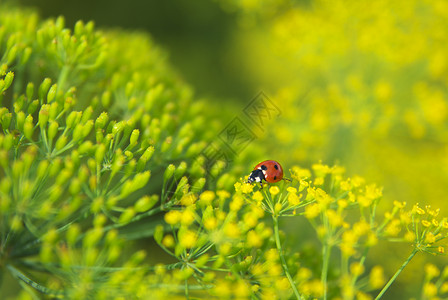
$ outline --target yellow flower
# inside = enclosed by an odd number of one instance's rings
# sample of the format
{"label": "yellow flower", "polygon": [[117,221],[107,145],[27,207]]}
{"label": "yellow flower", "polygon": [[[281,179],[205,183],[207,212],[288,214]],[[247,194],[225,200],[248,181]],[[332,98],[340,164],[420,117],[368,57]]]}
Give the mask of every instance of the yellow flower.
{"label": "yellow flower", "polygon": [[254,187],[254,185],[247,183],[243,183],[241,187],[241,191],[244,195],[245,194],[251,193]]}
{"label": "yellow flower", "polygon": [[279,188],[276,186],[271,186],[269,190],[271,195],[275,196],[276,195],[280,192]]}
{"label": "yellow flower", "polygon": [[170,248],[174,247],[175,243],[174,237],[171,235],[167,235],[163,238],[162,243],[165,247]]}
{"label": "yellow flower", "polygon": [[429,279],[435,278],[435,277],[439,276],[440,272],[440,271],[434,264],[428,263],[427,263],[424,268],[425,272]]}
{"label": "yellow flower", "polygon": [[224,233],[227,237],[234,238],[238,238],[241,234],[241,233],[240,229],[237,224],[233,222],[230,222],[226,224],[224,228]]}
{"label": "yellow flower", "polygon": [[252,195],[252,199],[258,202],[261,202],[264,198],[263,194],[259,191],[257,191]]}
{"label": "yellow flower", "polygon": [[185,225],[189,225],[193,223],[195,219],[195,214],[193,210],[191,209],[185,209],[181,214],[181,224]]}
{"label": "yellow flower", "polygon": [[425,242],[429,244],[432,244],[436,242],[436,237],[432,232],[428,232],[425,237]]}
{"label": "yellow flower", "polygon": [[179,234],[179,241],[180,245],[187,249],[195,246],[198,238],[196,233],[190,230],[185,230],[187,231],[181,232]]}
{"label": "yellow flower", "polygon": [[381,288],[384,284],[385,282],[384,271],[382,267],[380,266],[374,266],[371,271],[370,273],[369,280],[369,284],[372,289],[377,289]]}
{"label": "yellow flower", "polygon": [[303,195],[298,195],[294,193],[290,193],[288,196],[288,201],[290,206],[295,206],[299,204],[300,204],[300,200],[302,196]]}
{"label": "yellow flower", "polygon": [[422,220],[421,222],[424,227],[428,227],[431,226],[431,222],[430,222],[426,220]]}
{"label": "yellow flower", "polygon": [[195,202],[197,198],[197,196],[195,194],[189,193],[183,196],[180,201],[182,205],[187,206],[193,205]]}
{"label": "yellow flower", "polygon": [[287,190],[289,193],[297,193],[297,189],[293,187],[288,187]]}
{"label": "yellow flower", "polygon": [[176,210],[172,210],[172,211],[167,212],[164,217],[166,223],[167,223],[171,225],[175,225],[179,223],[181,219],[182,214],[181,212]]}
{"label": "yellow flower", "polygon": [[216,218],[214,217],[209,217],[205,219],[204,218],[203,223],[204,227],[208,230],[214,230],[217,226],[218,222]]}
{"label": "yellow flower", "polygon": [[309,219],[312,219],[316,217],[320,214],[320,207],[318,204],[314,203],[307,206],[306,205],[305,212],[305,217]]}
{"label": "yellow flower", "polygon": [[365,268],[364,267],[361,263],[357,262],[353,262],[350,266],[350,271],[353,275],[358,276],[359,276],[364,273]]}
{"label": "yellow flower", "polygon": [[207,190],[202,193],[201,194],[199,197],[200,202],[205,206],[210,205],[211,203],[215,197],[215,193],[212,191]]}
{"label": "yellow flower", "polygon": [[252,230],[251,230],[247,233],[247,237],[246,242],[248,247],[251,248],[257,248],[262,246],[263,240],[260,236],[259,234]]}
{"label": "yellow flower", "polygon": [[237,193],[233,198],[230,204],[230,210],[233,211],[237,211],[241,208],[244,203],[244,199],[240,196]]}

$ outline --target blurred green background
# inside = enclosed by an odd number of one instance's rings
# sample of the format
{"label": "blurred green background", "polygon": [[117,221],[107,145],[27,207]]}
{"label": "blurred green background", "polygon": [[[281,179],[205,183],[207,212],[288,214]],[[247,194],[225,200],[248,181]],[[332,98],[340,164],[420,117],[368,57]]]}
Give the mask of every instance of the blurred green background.
{"label": "blurred green background", "polygon": [[[262,89],[280,108],[282,115],[269,125],[251,147],[261,149],[259,159],[278,159],[286,169],[293,164],[308,166],[319,159],[329,164],[338,163],[346,168],[350,175],[359,174],[384,187],[385,206],[396,200],[441,208],[441,214],[448,215],[446,192],[448,184],[448,39],[446,32],[448,25],[448,5],[446,1],[301,1],[272,0],[170,1],[93,1],[19,0],[22,5],[36,7],[44,18],[64,15],[70,28],[78,20],[94,20],[98,28],[122,28],[149,32],[157,43],[167,50],[171,62],[185,80],[193,86],[198,97],[206,97],[214,106],[220,105],[239,114],[244,106]],[[410,249],[401,249],[384,258],[395,270]],[[403,283],[421,276],[416,262],[403,276]],[[253,166],[247,165],[248,173]],[[293,232],[295,224],[288,232]]]}

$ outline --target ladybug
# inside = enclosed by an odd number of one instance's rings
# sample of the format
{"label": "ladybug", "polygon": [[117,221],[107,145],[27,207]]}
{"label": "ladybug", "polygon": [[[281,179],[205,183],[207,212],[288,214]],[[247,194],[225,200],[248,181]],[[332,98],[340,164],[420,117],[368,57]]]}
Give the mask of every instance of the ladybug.
{"label": "ladybug", "polygon": [[262,188],[262,181],[264,180],[268,183],[274,183],[279,181],[283,179],[283,169],[281,165],[277,161],[271,160],[266,160],[256,165],[253,170],[250,174],[246,183],[259,182]]}

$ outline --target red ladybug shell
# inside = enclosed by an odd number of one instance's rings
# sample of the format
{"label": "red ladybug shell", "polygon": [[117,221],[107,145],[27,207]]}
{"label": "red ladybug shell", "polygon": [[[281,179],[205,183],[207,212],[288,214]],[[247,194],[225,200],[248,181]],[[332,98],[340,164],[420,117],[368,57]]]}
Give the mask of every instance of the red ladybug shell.
{"label": "red ladybug shell", "polygon": [[262,171],[264,175],[264,179],[269,183],[274,183],[279,181],[283,179],[283,170],[281,165],[277,161],[271,160],[261,162],[254,167],[254,171],[257,170],[262,170]]}

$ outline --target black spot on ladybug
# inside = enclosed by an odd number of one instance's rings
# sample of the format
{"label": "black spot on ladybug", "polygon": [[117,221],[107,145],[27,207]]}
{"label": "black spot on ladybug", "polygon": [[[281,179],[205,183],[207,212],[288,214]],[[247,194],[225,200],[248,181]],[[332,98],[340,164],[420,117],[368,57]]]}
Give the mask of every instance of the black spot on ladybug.
{"label": "black spot on ladybug", "polygon": [[260,166],[262,170],[267,170],[267,167],[264,165],[262,165]]}
{"label": "black spot on ladybug", "polygon": [[276,180],[277,176],[274,176],[274,180]]}
{"label": "black spot on ladybug", "polygon": [[278,169],[278,165],[275,164],[274,167],[277,171]]}

